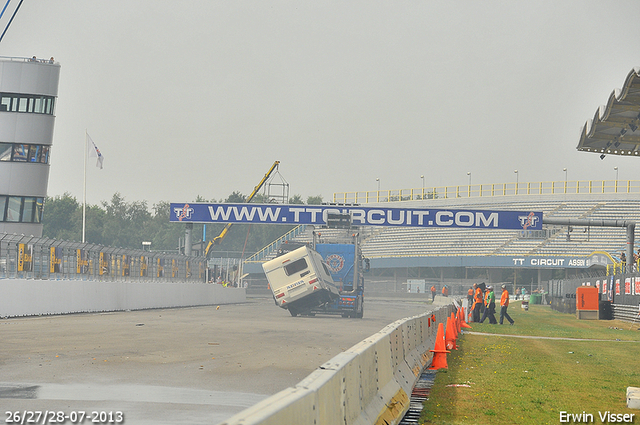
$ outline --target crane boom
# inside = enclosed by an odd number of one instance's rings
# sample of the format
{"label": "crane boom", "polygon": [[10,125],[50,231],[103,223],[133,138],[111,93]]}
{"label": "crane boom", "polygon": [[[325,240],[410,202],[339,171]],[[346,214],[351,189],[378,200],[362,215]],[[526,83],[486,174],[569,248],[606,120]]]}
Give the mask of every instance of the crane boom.
{"label": "crane boom", "polygon": [[[271,167],[259,183],[252,192],[247,198],[245,202],[247,203],[251,202],[251,201],[264,185],[271,175],[278,167],[280,162],[276,160]],[[234,223],[227,223],[221,233],[210,241],[209,242],[205,250],[205,257],[209,258],[210,253],[211,249],[214,245],[219,245],[228,233],[233,224]]]}

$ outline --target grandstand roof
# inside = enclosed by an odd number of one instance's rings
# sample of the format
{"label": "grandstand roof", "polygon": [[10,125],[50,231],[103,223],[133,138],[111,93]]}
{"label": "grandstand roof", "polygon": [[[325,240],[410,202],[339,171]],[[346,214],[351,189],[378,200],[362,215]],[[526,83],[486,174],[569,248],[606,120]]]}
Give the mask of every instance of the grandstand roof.
{"label": "grandstand roof", "polygon": [[636,67],[627,74],[623,88],[614,90],[609,97],[607,104],[599,107],[593,119],[589,119],[583,127],[579,143],[577,147],[578,150],[600,154],[602,159],[607,155],[640,156],[640,67]]}

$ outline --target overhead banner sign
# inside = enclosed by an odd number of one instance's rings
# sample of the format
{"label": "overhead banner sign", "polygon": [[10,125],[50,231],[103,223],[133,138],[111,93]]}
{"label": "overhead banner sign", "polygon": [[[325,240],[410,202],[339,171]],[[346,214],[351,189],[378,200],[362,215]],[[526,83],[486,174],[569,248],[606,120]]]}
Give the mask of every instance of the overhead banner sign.
{"label": "overhead banner sign", "polygon": [[388,226],[454,228],[482,228],[523,230],[542,230],[542,212],[522,211],[497,211],[475,210],[399,208],[321,205],[315,206],[271,204],[234,204],[170,203],[170,222],[210,223],[295,224],[325,225],[329,213],[350,214],[354,226]]}

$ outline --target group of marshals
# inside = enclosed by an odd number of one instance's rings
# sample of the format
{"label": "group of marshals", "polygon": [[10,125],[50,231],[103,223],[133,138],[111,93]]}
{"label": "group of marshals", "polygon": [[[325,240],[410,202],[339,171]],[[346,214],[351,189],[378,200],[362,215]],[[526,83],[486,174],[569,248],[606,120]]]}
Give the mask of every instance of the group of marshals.
{"label": "group of marshals", "polygon": [[[470,289],[468,298],[472,297],[473,302],[472,313],[473,322],[483,323],[485,319],[489,319],[489,324],[497,324],[498,322],[495,317],[495,294],[492,286],[487,286],[483,294],[484,283],[479,285],[474,283],[472,289]],[[500,303],[501,306],[499,323],[502,325],[505,317],[512,326],[514,321],[507,312],[507,310],[509,303],[509,293],[504,284],[503,283]]]}

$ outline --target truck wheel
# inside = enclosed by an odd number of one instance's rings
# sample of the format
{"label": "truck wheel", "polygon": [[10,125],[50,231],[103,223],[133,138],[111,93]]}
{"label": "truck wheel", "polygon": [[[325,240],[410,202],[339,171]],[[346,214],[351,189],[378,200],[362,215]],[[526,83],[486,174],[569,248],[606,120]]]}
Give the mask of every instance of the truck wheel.
{"label": "truck wheel", "polygon": [[290,308],[289,311],[292,317],[296,317],[298,314],[297,310],[293,309]]}
{"label": "truck wheel", "polygon": [[362,311],[355,313],[355,317],[361,319],[363,318],[363,311]]}

